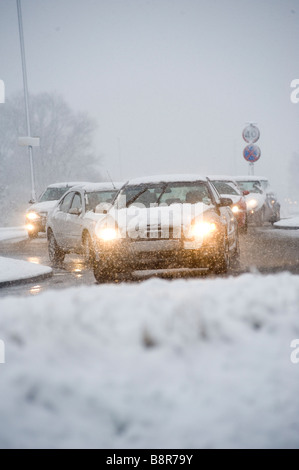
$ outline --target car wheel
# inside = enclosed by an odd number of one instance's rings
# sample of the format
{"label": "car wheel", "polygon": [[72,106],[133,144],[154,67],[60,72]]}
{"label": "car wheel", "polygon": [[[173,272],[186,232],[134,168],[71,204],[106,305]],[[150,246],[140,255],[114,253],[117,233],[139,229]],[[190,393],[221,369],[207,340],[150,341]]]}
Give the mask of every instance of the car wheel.
{"label": "car wheel", "polygon": [[230,267],[234,269],[239,269],[241,264],[240,263],[240,249],[239,238],[238,236],[236,243],[236,247],[230,259]]}
{"label": "car wheel", "polygon": [[262,227],[264,225],[265,219],[265,209],[263,208],[258,212],[257,217],[257,221],[256,225]]}
{"label": "car wheel", "polygon": [[239,232],[242,234],[246,235],[248,231],[248,218],[246,214],[246,217],[244,225],[241,228],[240,226]]}
{"label": "car wheel", "polygon": [[50,229],[48,235],[48,249],[49,257],[50,261],[54,264],[62,263],[65,257],[65,254],[63,250],[59,248],[53,233]]}
{"label": "car wheel", "polygon": [[103,267],[103,263],[99,261],[95,261],[93,264],[93,270],[94,276],[97,282],[100,283],[110,282],[114,280],[113,272],[112,267],[108,266]]}
{"label": "car wheel", "polygon": [[82,246],[83,244],[83,253],[85,264],[88,266],[93,266],[95,256],[92,241],[90,235],[87,233],[85,233],[83,239]]}
{"label": "car wheel", "polygon": [[227,273],[230,266],[230,256],[228,240],[225,237],[225,240],[222,245],[221,250],[216,256],[214,260],[213,267],[213,272],[216,274],[223,274]]}

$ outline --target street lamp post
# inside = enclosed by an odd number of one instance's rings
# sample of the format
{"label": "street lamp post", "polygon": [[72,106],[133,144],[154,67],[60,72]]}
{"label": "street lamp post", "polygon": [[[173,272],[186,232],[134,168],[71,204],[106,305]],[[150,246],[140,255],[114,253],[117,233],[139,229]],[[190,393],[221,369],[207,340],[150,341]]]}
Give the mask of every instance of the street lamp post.
{"label": "street lamp post", "polygon": [[[24,95],[26,116],[27,134],[28,137],[31,138],[30,117],[29,113],[28,92],[27,76],[25,54],[24,39],[22,19],[21,0],[16,0],[17,2],[18,19],[19,29],[20,42],[22,65],[23,79]],[[31,199],[34,203],[36,201],[35,180],[34,173],[33,156],[33,152],[32,145],[28,145],[29,156],[31,179]]]}

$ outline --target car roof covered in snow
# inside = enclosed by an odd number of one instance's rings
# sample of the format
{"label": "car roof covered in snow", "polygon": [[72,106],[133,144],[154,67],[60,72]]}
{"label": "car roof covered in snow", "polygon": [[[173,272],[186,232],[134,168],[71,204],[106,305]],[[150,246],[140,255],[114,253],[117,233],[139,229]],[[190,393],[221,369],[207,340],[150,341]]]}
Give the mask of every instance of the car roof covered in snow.
{"label": "car roof covered in snow", "polygon": [[47,186],[47,188],[57,188],[70,187],[70,188],[74,186],[82,185],[83,184],[87,184],[87,182],[82,182],[79,181],[75,182],[65,182],[53,183]]}
{"label": "car roof covered in snow", "polygon": [[234,177],[230,175],[209,175],[208,178],[212,181],[221,181],[236,182],[235,177]]}
{"label": "car roof covered in snow", "polygon": [[116,190],[116,191],[120,190],[125,183],[123,182],[102,182],[100,183],[84,183],[76,185],[72,188],[73,190],[77,188],[82,189],[87,192],[105,191],[109,191]]}
{"label": "car roof covered in snow", "polygon": [[248,175],[244,176],[235,176],[234,179],[236,181],[268,181],[268,178],[263,176],[259,176]]}
{"label": "car roof covered in snow", "polygon": [[207,182],[207,177],[201,175],[187,174],[170,174],[168,175],[158,175],[135,178],[128,181],[127,184],[132,185],[146,184],[157,183],[161,183],[182,182],[191,182],[202,181]]}

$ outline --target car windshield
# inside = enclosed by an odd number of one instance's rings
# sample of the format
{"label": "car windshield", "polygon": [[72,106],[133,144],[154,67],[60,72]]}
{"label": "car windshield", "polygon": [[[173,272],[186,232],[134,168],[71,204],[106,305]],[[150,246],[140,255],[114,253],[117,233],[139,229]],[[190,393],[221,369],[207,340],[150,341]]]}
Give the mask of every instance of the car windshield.
{"label": "car windshield", "polygon": [[71,188],[67,186],[62,186],[64,187],[51,187],[47,188],[45,192],[40,196],[39,201],[40,202],[50,201],[59,200],[65,193],[67,191]]}
{"label": "car windshield", "polygon": [[241,194],[238,191],[238,189],[234,187],[233,183],[229,182],[219,181],[213,181],[213,183],[219,193],[220,194],[237,195]]}
{"label": "car windshield", "polygon": [[96,206],[102,203],[112,203],[117,193],[117,190],[109,190],[107,191],[95,191],[87,193],[87,203],[86,210],[95,210]]}
{"label": "car windshield", "polygon": [[242,191],[248,191],[251,193],[257,193],[261,194],[263,192],[262,189],[261,185],[259,181],[238,181],[238,184]]}
{"label": "car windshield", "polygon": [[148,208],[149,206],[161,204],[166,205],[177,204],[186,204],[184,203],[194,204],[200,202],[204,202],[208,204],[211,202],[211,196],[207,184],[203,182],[175,182],[171,183],[164,183],[144,185],[128,185],[121,193],[121,197],[126,197],[126,206],[128,207],[132,205],[141,204]]}

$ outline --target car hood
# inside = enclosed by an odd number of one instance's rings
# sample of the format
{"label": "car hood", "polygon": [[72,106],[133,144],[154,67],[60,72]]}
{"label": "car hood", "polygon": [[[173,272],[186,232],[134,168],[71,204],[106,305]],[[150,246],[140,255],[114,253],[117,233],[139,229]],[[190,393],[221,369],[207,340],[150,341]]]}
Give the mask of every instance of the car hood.
{"label": "car hood", "polygon": [[38,202],[31,205],[27,210],[27,212],[31,212],[34,211],[40,213],[47,213],[54,208],[58,201],[54,200],[55,201],[48,201]]}
{"label": "car hood", "polygon": [[112,209],[107,216],[97,223],[96,231],[100,230],[105,227],[118,227],[122,237],[128,233],[138,231],[138,236],[145,235],[149,230],[154,230],[159,227],[165,228],[172,227],[180,229],[182,226],[188,228],[195,218],[199,218],[215,207],[201,203],[195,204],[173,204],[170,206],[163,206],[147,208],[141,208],[134,206],[124,209]]}

